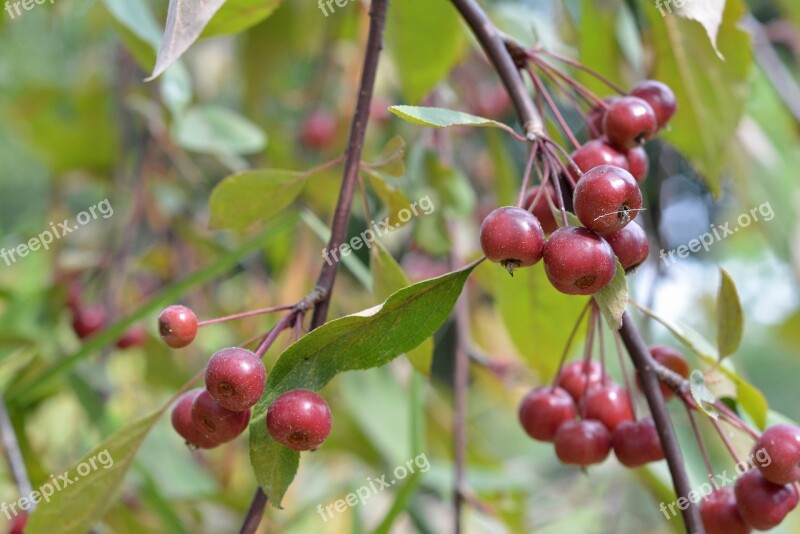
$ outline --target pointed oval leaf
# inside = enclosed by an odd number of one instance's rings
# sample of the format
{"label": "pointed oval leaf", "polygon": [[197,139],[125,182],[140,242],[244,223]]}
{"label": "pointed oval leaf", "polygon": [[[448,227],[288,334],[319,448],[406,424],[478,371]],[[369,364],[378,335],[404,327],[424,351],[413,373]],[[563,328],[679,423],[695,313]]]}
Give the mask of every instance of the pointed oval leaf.
{"label": "pointed oval leaf", "polygon": [[208,23],[202,32],[201,39],[219,35],[238,33],[259,23],[272,14],[281,4],[283,0],[227,0]]}
{"label": "pointed oval leaf", "polygon": [[307,175],[293,171],[273,169],[263,169],[242,172],[227,177],[214,188],[210,197],[210,228],[217,229],[244,230],[256,222],[267,220],[275,216],[292,204],[302,191],[307,179]]}
{"label": "pointed oval leaf", "polygon": [[744,323],[742,305],[734,281],[724,269],[720,268],[721,278],[717,301],[717,343],[720,360],[734,353],[739,349],[742,338]]}
{"label": "pointed oval leaf", "polygon": [[180,58],[185,51],[195,42],[214,15],[227,0],[170,0],[168,9],[167,20],[163,38],[157,56],[156,64],[152,74],[146,81],[153,80],[166,70],[173,62]]}
{"label": "pointed oval leaf", "polygon": [[[65,534],[82,534],[90,531],[103,517],[113,503],[138,450],[144,440],[159,418],[170,405],[170,403],[153,413],[117,431],[67,470],[57,481],[60,485],[64,485],[60,491],[54,491],[48,502],[41,501],[29,519],[25,530],[29,532],[57,532]],[[91,467],[91,460],[97,468],[89,470],[83,477],[78,473],[78,468],[83,464]],[[67,485],[66,478],[73,481]],[[52,488],[54,483],[48,482]]]}
{"label": "pointed oval leaf", "polygon": [[397,105],[389,107],[389,111],[405,120],[414,124],[440,128],[455,126],[496,127],[508,130],[509,126],[497,121],[459,111],[446,109],[447,108]]}
{"label": "pointed oval leaf", "polygon": [[173,126],[173,135],[178,143],[186,149],[198,152],[210,154],[228,155],[233,154],[239,155],[250,154],[260,151],[266,146],[267,137],[262,129],[238,113],[225,108],[207,105],[191,107],[183,116],[179,116]]}
{"label": "pointed oval leaf", "polygon": [[435,333],[450,314],[475,263],[463,269],[412,285],[394,293],[382,304],[355,314],[333,320],[311,332],[290,346],[281,354],[269,375],[264,394],[254,408],[251,420],[250,449],[251,462],[258,480],[273,505],[278,507],[297,470],[299,454],[284,448],[275,442],[267,432],[264,417],[272,401],[280,394],[298,388],[317,390],[323,387],[339,373],[381,366],[398,356],[415,348]]}

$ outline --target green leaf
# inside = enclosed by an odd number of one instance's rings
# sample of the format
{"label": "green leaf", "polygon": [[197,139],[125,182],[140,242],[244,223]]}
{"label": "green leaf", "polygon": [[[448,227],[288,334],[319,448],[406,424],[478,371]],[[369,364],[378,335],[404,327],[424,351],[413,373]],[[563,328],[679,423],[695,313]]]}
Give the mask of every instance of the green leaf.
{"label": "green leaf", "polygon": [[239,155],[256,153],[264,148],[267,143],[267,136],[259,127],[239,114],[228,109],[209,105],[199,105],[191,108],[174,123],[172,135],[183,148],[198,152],[219,155]]}
{"label": "green leaf", "polygon": [[230,176],[221,181],[213,190],[210,197],[210,228],[215,229],[243,230],[258,221],[265,221],[275,216],[292,204],[302,191],[307,179],[307,175],[299,172],[274,169],[261,169],[241,172]]}
{"label": "green leaf", "polygon": [[737,399],[739,403],[750,416],[757,427],[761,430],[766,429],[769,410],[769,404],[764,394],[757,388],[743,379],[735,380]]}
{"label": "green leaf", "polygon": [[617,258],[616,263],[617,270],[614,278],[611,283],[602,290],[595,294],[594,298],[605,318],[610,329],[615,330],[619,330],[622,325],[622,317],[628,303],[628,290],[625,272],[619,260]]}
{"label": "green leaf", "polygon": [[495,127],[505,129],[510,128],[506,125],[494,120],[481,117],[464,112],[435,107],[427,107],[415,106],[397,105],[389,107],[390,111],[401,118],[413,124],[439,128],[443,128],[455,126]]}
{"label": "green leaf", "polygon": [[293,344],[281,354],[269,375],[264,395],[254,408],[250,428],[250,457],[257,479],[274,506],[279,506],[287,489],[297,470],[300,455],[277,444],[269,435],[263,420],[270,404],[280,393],[299,388],[317,390],[323,387],[339,373],[384,365],[399,355],[414,349],[435,333],[450,314],[467,278],[474,268],[474,263],[464,269],[406,287],[390,296],[384,303],[355,314],[336,319],[314,330]]}
{"label": "green leaf", "polygon": [[703,374],[700,370],[693,370],[689,378],[691,394],[697,406],[704,414],[713,419],[718,419],[719,415],[714,405],[717,399],[706,386],[705,382],[705,378]]}
{"label": "green leaf", "polygon": [[720,268],[721,280],[717,301],[717,343],[720,360],[736,352],[741,343],[744,326],[743,311],[737,290],[734,282],[730,276],[724,269]]}
{"label": "green leaf", "polygon": [[378,158],[378,162],[369,167],[369,168],[382,174],[392,177],[400,177],[404,175],[405,171],[404,161],[406,150],[406,144],[403,138],[398,135],[392,138],[385,146],[381,154]]}
{"label": "green leaf", "polygon": [[[556,290],[548,280],[543,269],[538,266],[516,270],[513,278],[498,264],[486,262],[476,271],[477,279],[483,288],[494,298],[499,315],[516,349],[529,365],[538,371],[541,376],[548,377],[555,373],[559,358],[572,327],[586,304],[587,299],[564,294]],[[564,318],[555,323],[553,317]]]}
{"label": "green leaf", "polygon": [[720,59],[724,59],[717,46],[717,37],[724,13],[726,0],[705,0],[702,2],[689,2],[684,4],[681,8],[676,11],[677,15],[690,20],[694,20],[700,23],[706,31],[711,44]]}
{"label": "green leaf", "polygon": [[161,40],[161,31],[148,5],[145,0],[103,0],[105,7],[114,19],[114,23],[126,48],[142,67],[148,70],[154,66],[156,58],[156,51],[159,47]]}
{"label": "green leaf", "polygon": [[[126,474],[130,467],[139,448],[147,435],[173,401],[151,414],[131,424],[127,425],[112,435],[68,469],[68,478],[74,481],[53,494],[49,502],[41,501],[28,520],[26,530],[30,532],[53,532],[82,534],[91,530],[103,517],[115,500]],[[78,467],[83,472],[89,470],[84,476],[79,475]],[[96,467],[90,470],[93,461]]]}
{"label": "green leaf", "polygon": [[369,169],[365,169],[365,173],[368,179],[368,183],[386,207],[388,212],[389,223],[394,230],[404,225],[408,220],[404,222],[399,219],[399,212],[409,207],[409,199],[403,192],[387,183],[381,176]]}
{"label": "green leaf", "polygon": [[281,4],[283,0],[226,0],[225,4],[219,9],[202,32],[201,39],[220,35],[238,33],[259,23],[272,14]]}
{"label": "green leaf", "polygon": [[671,129],[663,133],[663,138],[672,143],[686,155],[704,177],[708,186],[716,196],[720,193],[721,175],[729,160],[729,151],[736,145],[732,142],[744,110],[744,106],[748,93],[750,68],[752,64],[750,37],[737,26],[745,11],[744,0],[728,0],[717,38],[719,50],[725,57],[724,61],[719,58],[709,40],[705,29],[699,23],[676,16],[662,16],[658,9],[645,9],[650,22],[656,63],[653,77],[669,83],[676,95],[679,109],[671,122]]}
{"label": "green leaf", "polygon": [[417,103],[445,78],[458,61],[462,53],[464,37],[458,13],[446,2],[431,2],[427,0],[403,0],[392,5],[391,16],[387,19],[386,38],[387,47],[396,65],[403,95],[409,103]]}
{"label": "green leaf", "polygon": [[[380,241],[375,241],[371,253],[371,269],[373,276],[373,293],[379,300],[385,300],[393,293],[410,285],[410,281],[402,268]],[[416,348],[409,351],[407,357],[414,368],[425,376],[429,376],[433,355],[434,346],[432,338],[428,338]]]}
{"label": "green leaf", "polygon": [[182,56],[201,34],[206,25],[227,0],[170,0],[168,10],[166,25],[163,38],[158,51],[156,63],[152,74],[146,81],[154,79],[162,73],[173,63]]}

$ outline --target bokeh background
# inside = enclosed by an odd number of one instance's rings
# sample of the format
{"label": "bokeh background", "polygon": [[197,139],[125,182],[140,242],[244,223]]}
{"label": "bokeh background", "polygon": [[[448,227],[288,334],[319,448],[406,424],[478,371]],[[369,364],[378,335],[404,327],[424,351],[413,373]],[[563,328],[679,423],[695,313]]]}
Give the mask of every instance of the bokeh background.
{"label": "bokeh background", "polygon": [[[190,348],[170,351],[158,338],[154,320],[162,305],[182,301],[205,319],[298,300],[313,287],[341,177],[337,167],[314,174],[290,211],[301,215],[280,226],[266,220],[238,232],[209,229],[209,195],[225,176],[249,168],[307,170],[337,157],[345,146],[366,36],[368,6],[357,0],[325,16],[313,2],[228,1],[253,14],[212,22],[204,37],[167,74],[147,84],[166,15],[167,0],[54,0],[12,17],[3,11],[0,27],[0,245],[10,249],[107,198],[115,212],[8,266],[0,260],[0,384],[34,489],[69,466],[109,435],[163,404],[220,348],[241,343],[270,327],[271,316],[204,328]],[[640,217],[651,237],[652,258],[631,278],[632,296],[667,319],[682,321],[714,341],[720,265],[733,275],[747,318],[743,345],[728,363],[761,391],[769,402],[769,420],[800,420],[797,385],[800,374],[800,238],[798,189],[800,98],[800,9],[795,1],[726,1],[715,49],[701,24],[659,11],[651,1],[554,1],[484,2],[499,28],[528,45],[537,44],[579,59],[626,88],[649,76],[673,86],[681,107],[668,133],[647,145],[652,170],[643,187],[648,210]],[[468,408],[468,481],[472,494],[465,512],[466,532],[649,533],[681,532],[680,519],[664,520],[657,503],[672,500],[666,465],[626,471],[612,458],[587,473],[558,465],[551,447],[529,440],[517,423],[517,403],[528,388],[551,379],[571,327],[584,302],[547,289],[541,266],[511,279],[495,265],[482,265],[468,285],[473,348]],[[514,201],[524,161],[524,149],[499,130],[459,129],[436,132],[405,123],[386,112],[387,105],[421,103],[468,111],[516,125],[515,117],[496,76],[447,1],[399,0],[392,3],[364,160],[380,163],[385,145],[399,134],[406,142],[402,171],[364,175],[373,217],[389,215],[428,194],[437,208],[382,240],[413,281],[435,276],[477,253],[477,227],[488,210]],[[303,456],[298,477],[279,510],[268,509],[261,532],[442,532],[450,530],[453,488],[453,323],[449,320],[437,334],[430,378],[416,374],[404,357],[383,368],[341,375],[323,391],[333,411],[334,431],[321,450]],[[112,506],[95,532],[236,532],[255,488],[245,437],[210,452],[190,453],[164,417],[147,436]],[[82,306],[101,308],[109,325],[146,306],[146,343],[122,351],[111,342],[83,352],[66,301],[79,293]],[[315,511],[424,452],[431,469],[325,522]],[[333,301],[332,317],[374,306],[369,251],[363,248],[342,265]],[[658,261],[659,250],[670,250],[765,203],[774,215],[672,265]],[[707,478],[683,408],[675,400],[670,405],[694,482]],[[303,121],[320,111],[332,117],[335,135],[320,148],[302,142]],[[708,424],[703,426],[717,471],[732,470],[734,464]],[[636,313],[648,342],[681,346],[663,327]],[[6,463],[0,462],[0,502],[14,502],[20,495]],[[265,235],[269,244],[224,264],[251,237]],[[349,234],[358,235],[368,224],[357,198]],[[569,123],[584,137],[579,115],[562,102]],[[267,355],[268,366],[292,340],[285,335]],[[603,97],[610,91],[592,78],[572,72]],[[775,532],[800,532],[799,512]],[[721,397],[735,396],[722,379],[710,386]],[[742,452],[751,447],[744,435],[735,435]],[[708,367],[687,351],[692,367]]]}

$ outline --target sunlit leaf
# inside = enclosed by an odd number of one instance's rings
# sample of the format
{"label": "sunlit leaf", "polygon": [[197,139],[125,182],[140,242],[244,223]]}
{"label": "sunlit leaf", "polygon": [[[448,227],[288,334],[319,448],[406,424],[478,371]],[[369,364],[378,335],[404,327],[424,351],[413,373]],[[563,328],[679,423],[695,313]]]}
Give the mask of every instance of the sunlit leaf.
{"label": "sunlit leaf", "polygon": [[473,269],[472,265],[462,270],[411,285],[393,294],[383,304],[329,322],[306,335],[283,352],[268,376],[265,393],[253,410],[250,428],[250,457],[257,479],[274,506],[278,507],[297,470],[299,454],[277,444],[267,432],[264,418],[271,403],[280,393],[299,388],[319,390],[339,373],[384,365],[396,357],[417,347],[437,330],[450,314],[467,278]]}
{"label": "sunlit leaf", "polygon": [[693,370],[689,378],[691,394],[697,406],[704,414],[713,419],[717,419],[719,414],[714,406],[716,398],[707,387],[705,383],[705,378],[702,372],[698,370]]}
{"label": "sunlit leaf", "polygon": [[614,278],[610,284],[593,296],[607,322],[609,327],[613,330],[619,330],[622,325],[622,317],[628,303],[628,288],[624,270],[618,259],[616,261],[616,273]]}

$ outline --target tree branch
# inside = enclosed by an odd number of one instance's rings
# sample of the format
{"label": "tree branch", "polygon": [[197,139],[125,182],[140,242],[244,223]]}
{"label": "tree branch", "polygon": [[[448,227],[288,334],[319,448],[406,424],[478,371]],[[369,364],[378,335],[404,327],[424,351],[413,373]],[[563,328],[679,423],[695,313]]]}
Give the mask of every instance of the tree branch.
{"label": "tree branch", "polygon": [[507,50],[504,38],[475,0],[450,0],[470,27],[497,71],[510,96],[515,107],[526,136],[530,141],[534,141],[544,134],[544,124],[529,95],[514,60]]}
{"label": "tree branch", "polygon": [[[352,122],[346,151],[342,182],[332,224],[331,236],[326,250],[332,251],[339,248],[345,239],[355,188],[357,183],[366,130],[382,44],[388,4],[388,0],[373,0],[370,10],[370,27],[357,99],[356,107]],[[338,267],[338,262],[324,262],[317,280],[315,293],[322,297],[315,302],[310,328],[314,329],[325,323]],[[240,530],[240,534],[253,534],[258,527],[269,499],[259,486],[254,495],[245,520]]]}
{"label": "tree branch", "polygon": [[[637,371],[654,421],[656,426],[669,468],[677,497],[687,497],[692,489],[686,470],[682,454],[660,387],[660,382],[655,370],[657,364],[652,358],[647,347],[629,313],[625,312],[623,316],[623,323],[620,334]],[[693,534],[705,534],[697,505],[689,502],[689,508],[681,511],[687,531]]]}
{"label": "tree branch", "polygon": [[[501,77],[513,101],[528,138],[535,141],[543,131],[543,123],[524,84],[514,59],[507,47],[508,42],[500,34],[475,0],[451,0],[454,6],[458,9],[473,32]],[[677,496],[686,496],[691,489],[680,448],[659,385],[659,381],[653,370],[653,362],[648,350],[629,314],[625,313],[620,333],[640,377],[654,419],[670,470]],[[697,505],[691,505],[685,510],[681,510],[687,530],[693,534],[705,534]]]}
{"label": "tree branch", "polygon": [[[342,183],[332,225],[331,236],[327,247],[329,251],[337,250],[344,240],[350,216],[353,197],[357,183],[366,130],[377,71],[379,56],[382,48],[383,34],[389,0],[373,0],[370,11],[371,22],[356,107],[351,126],[345,158]],[[325,292],[326,296],[315,308],[312,316],[311,330],[325,323],[332,291],[338,269],[338,262],[323,263],[316,285]]]}

